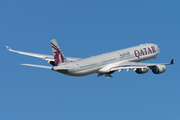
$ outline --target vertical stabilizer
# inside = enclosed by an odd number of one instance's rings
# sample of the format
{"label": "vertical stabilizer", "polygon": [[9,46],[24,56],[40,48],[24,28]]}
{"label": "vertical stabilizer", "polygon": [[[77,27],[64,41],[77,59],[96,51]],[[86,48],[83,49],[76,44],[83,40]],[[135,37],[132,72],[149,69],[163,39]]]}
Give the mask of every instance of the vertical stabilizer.
{"label": "vertical stabilizer", "polygon": [[52,41],[51,39],[51,44],[54,57],[55,62],[55,66],[57,66],[61,63],[63,63],[67,61],[67,60],[62,51],[57,43],[55,39],[53,39]]}

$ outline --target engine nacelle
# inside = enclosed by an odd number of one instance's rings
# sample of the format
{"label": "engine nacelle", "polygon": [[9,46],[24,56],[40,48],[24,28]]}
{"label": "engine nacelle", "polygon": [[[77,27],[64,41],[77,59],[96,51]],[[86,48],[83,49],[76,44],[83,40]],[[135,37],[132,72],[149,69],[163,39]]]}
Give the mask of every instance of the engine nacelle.
{"label": "engine nacelle", "polygon": [[149,68],[147,67],[145,68],[138,68],[134,71],[138,74],[143,74],[148,72],[149,70]]}
{"label": "engine nacelle", "polygon": [[156,74],[160,74],[166,71],[166,66],[164,65],[157,65],[151,68],[153,73]]}

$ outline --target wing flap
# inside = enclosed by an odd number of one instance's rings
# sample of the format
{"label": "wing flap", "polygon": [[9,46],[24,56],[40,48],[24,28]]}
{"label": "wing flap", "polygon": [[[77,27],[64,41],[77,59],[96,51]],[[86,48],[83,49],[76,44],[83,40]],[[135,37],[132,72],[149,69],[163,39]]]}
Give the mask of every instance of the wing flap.
{"label": "wing flap", "polygon": [[127,67],[121,67],[111,68],[110,71],[113,71],[125,69],[134,69],[141,68],[145,68],[147,66],[131,66]]}

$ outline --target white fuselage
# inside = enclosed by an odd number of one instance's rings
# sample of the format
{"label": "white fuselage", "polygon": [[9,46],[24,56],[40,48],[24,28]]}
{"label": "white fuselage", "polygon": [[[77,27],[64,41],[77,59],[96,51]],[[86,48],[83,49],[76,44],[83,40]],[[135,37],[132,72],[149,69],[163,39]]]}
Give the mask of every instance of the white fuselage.
{"label": "white fuselage", "polygon": [[[158,55],[160,51],[159,47],[155,44],[143,44],[141,45],[124,49],[111,52],[95,56],[79,60],[79,61],[63,63],[59,66],[54,67],[54,70],[61,73],[72,76],[83,76],[95,73],[107,73],[110,71],[107,71],[103,68],[106,66],[113,64],[124,62],[138,62],[148,60],[154,58]],[[67,70],[58,70],[58,68],[72,68]],[[75,69],[71,69],[73,68]]]}

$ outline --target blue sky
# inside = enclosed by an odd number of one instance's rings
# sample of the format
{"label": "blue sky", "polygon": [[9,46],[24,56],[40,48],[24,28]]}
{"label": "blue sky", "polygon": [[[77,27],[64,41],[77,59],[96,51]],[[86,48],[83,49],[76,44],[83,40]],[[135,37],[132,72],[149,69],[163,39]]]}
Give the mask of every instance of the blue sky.
{"label": "blue sky", "polygon": [[[0,46],[1,58],[0,62],[1,66],[0,93],[0,120],[37,120],[41,119],[46,120],[130,120],[157,120],[161,119],[166,120],[180,120],[180,81],[179,68],[178,70],[180,55],[179,57],[180,21],[180,10],[179,6],[180,2],[177,0],[154,0],[150,1],[138,0],[68,0],[39,0],[25,1],[21,0],[13,1],[0,0],[0,12],[1,18],[0,23]],[[74,77],[66,76],[50,70],[23,66],[19,64],[26,63],[44,65],[49,65],[46,61],[39,59],[10,52],[4,47],[7,45],[13,49],[18,50],[52,55],[52,51],[50,43],[50,39],[56,39],[61,48],[66,56],[73,57],[80,57],[84,58],[137,45],[144,43],[154,43],[160,45],[161,51],[156,60],[152,60],[146,61],[152,63],[160,63],[169,62],[173,57],[175,60],[175,65],[167,66],[167,71],[157,76],[150,71],[140,76],[131,70],[129,72],[123,71],[119,73],[115,72],[112,79],[107,79],[104,77],[99,77],[95,74],[83,77]]]}

